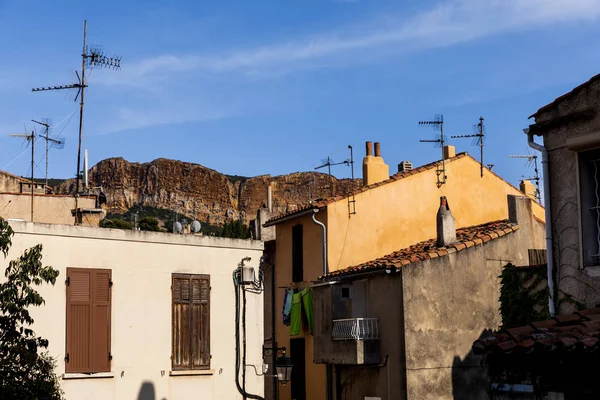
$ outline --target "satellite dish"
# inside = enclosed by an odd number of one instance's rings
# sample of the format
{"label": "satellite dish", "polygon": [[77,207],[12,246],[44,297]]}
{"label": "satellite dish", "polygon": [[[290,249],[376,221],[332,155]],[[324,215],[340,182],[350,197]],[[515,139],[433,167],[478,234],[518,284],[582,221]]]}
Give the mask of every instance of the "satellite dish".
{"label": "satellite dish", "polygon": [[195,220],[191,223],[192,232],[196,233],[200,232],[201,228],[201,223],[199,221]]}
{"label": "satellite dish", "polygon": [[175,222],[173,226],[173,232],[176,233],[182,233],[183,227],[181,223],[179,222]]}

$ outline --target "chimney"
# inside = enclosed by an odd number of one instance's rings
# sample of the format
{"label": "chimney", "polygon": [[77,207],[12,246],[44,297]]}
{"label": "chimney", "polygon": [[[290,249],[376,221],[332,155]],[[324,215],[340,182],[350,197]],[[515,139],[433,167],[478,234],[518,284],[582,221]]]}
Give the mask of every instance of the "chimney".
{"label": "chimney", "polygon": [[373,156],[372,149],[372,142],[368,141],[366,144],[366,155],[363,160],[363,185],[366,186],[381,182],[389,179],[389,166],[386,164],[381,156],[381,150],[379,141],[375,143],[375,156]]}
{"label": "chimney", "polygon": [[446,160],[448,159],[456,156],[456,151],[455,146],[449,145],[445,145],[443,151],[444,159]]}
{"label": "chimney", "polygon": [[527,196],[533,199],[535,199],[535,187],[531,181],[527,180],[521,180],[520,183],[520,191]]}
{"label": "chimney", "polygon": [[406,160],[401,162],[398,165],[398,173],[407,172],[413,169],[413,166],[411,162]]}
{"label": "chimney", "polygon": [[436,219],[437,237],[436,247],[444,247],[457,241],[456,232],[455,221],[448,204],[446,196],[440,196],[440,206],[438,210]]}
{"label": "chimney", "polygon": [[272,212],[272,188],[270,183],[267,189],[267,207],[269,212]]}

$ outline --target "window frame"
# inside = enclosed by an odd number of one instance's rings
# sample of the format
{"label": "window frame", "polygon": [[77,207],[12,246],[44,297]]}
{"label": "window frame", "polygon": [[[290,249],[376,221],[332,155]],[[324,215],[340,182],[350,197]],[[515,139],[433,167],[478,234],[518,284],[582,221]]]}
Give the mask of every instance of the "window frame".
{"label": "window frame", "polygon": [[[593,177],[595,172],[593,167],[591,166],[592,160],[600,160],[600,148],[592,148],[583,150],[577,152],[576,170],[577,176],[577,189],[578,223],[579,260],[581,269],[592,268],[600,266],[600,244],[598,241],[598,234],[599,230],[597,222],[598,215],[589,215],[587,219],[584,217],[584,213],[591,211],[589,204],[590,199],[586,197],[582,191],[589,191],[593,196],[595,190]],[[600,161],[595,163],[597,167],[597,175],[600,183]],[[585,240],[589,236],[594,238]],[[595,211],[600,214],[600,209]],[[592,239],[594,244],[589,244]],[[598,156],[593,156],[595,152]],[[581,167],[586,165],[586,169]]]}
{"label": "window frame", "polygon": [[[304,234],[303,229],[303,224],[297,224],[292,227],[292,239],[291,237],[292,245],[291,253],[292,263],[292,283],[300,283],[304,281],[304,256],[303,252],[304,248],[303,241]],[[297,233],[299,230],[299,234]]]}
{"label": "window frame", "polygon": [[[171,371],[205,371],[211,369],[212,356],[211,351],[211,318],[210,314],[211,306],[211,293],[210,274],[181,273],[171,273],[171,321],[172,325],[171,330]],[[175,279],[190,279],[190,286],[189,305],[193,306],[192,284],[191,279],[206,280],[208,287],[207,313],[206,318],[208,325],[206,332],[206,338],[202,337],[202,343],[207,342],[206,349],[208,352],[208,364],[194,367],[193,343],[192,345],[193,335],[190,334],[189,341],[190,361],[189,365],[183,366],[175,365],[175,344],[176,337],[175,332],[175,307],[177,303],[175,301]],[[189,332],[194,324],[193,317],[193,313],[190,308],[189,314],[188,327]]]}

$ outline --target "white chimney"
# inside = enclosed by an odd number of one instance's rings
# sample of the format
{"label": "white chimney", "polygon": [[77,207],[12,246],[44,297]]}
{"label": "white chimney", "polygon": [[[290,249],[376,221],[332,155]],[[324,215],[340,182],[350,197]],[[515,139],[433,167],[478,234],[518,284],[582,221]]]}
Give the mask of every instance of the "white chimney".
{"label": "white chimney", "polygon": [[86,147],[84,154],[84,167],[83,165],[84,173],[84,190],[86,190],[87,191],[89,186],[88,173],[89,166],[88,165],[88,150]]}
{"label": "white chimney", "polygon": [[457,242],[456,233],[455,220],[449,208],[447,200],[445,196],[440,196],[440,206],[438,210],[436,219],[437,237],[436,247],[445,247],[452,243]]}
{"label": "white chimney", "polygon": [[272,188],[270,184],[269,185],[267,189],[267,205],[269,212],[272,212]]}

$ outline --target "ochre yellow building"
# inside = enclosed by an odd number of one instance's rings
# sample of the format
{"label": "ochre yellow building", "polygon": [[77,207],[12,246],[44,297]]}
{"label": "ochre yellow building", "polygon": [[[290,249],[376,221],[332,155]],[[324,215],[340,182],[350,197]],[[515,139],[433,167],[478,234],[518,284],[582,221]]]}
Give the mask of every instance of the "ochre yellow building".
{"label": "ochre yellow building", "polygon": [[[507,195],[524,195],[519,190],[485,167],[481,176],[480,163],[466,153],[455,154],[452,146],[445,149],[445,183],[440,185],[442,160],[390,176],[389,168],[381,157],[379,143],[375,143],[375,155],[371,155],[371,147],[368,141],[366,155],[363,161],[363,188],[352,194],[316,202],[302,209],[279,216],[268,221],[265,226],[276,225],[276,289],[275,296],[277,345],[286,347],[295,365],[292,382],[279,388],[279,400],[299,399],[325,400],[328,387],[326,366],[313,364],[313,341],[305,324],[300,335],[289,336],[289,327],[283,324],[280,310],[283,304],[286,288],[301,290],[323,274],[323,229],[313,218],[326,226],[327,271],[332,271],[363,263],[436,236],[435,216],[439,206],[440,196],[446,196],[456,221],[456,228],[465,227],[508,218]],[[544,208],[533,200],[532,207],[534,216],[544,222]]]}

